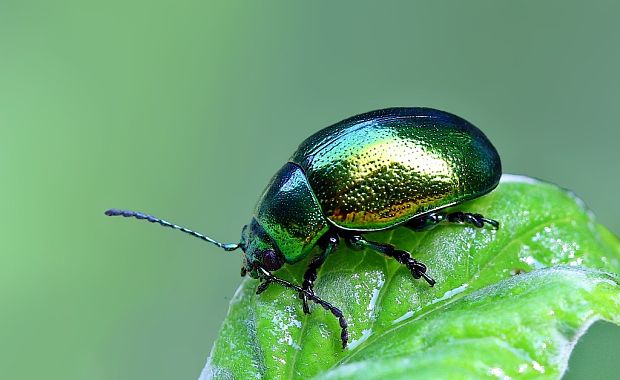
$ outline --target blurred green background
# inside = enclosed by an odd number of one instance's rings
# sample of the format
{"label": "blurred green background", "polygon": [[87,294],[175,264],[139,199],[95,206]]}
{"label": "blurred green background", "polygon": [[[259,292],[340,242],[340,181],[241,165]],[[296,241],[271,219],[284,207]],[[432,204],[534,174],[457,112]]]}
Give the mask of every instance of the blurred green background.
{"label": "blurred green background", "polygon": [[[540,2],[449,1],[437,2],[356,2],[122,1],[56,1],[0,0],[0,208],[2,214],[0,260],[0,376],[5,379],[181,379],[198,377],[239,280],[240,255],[226,253],[182,234],[139,222],[105,218],[102,211],[112,206],[146,211],[226,241],[236,241],[262,189],[303,138],[325,126],[355,114],[388,106],[430,106],[456,113],[483,129],[502,155],[504,171],[540,177],[577,192],[610,230],[620,234],[618,191],[620,186],[617,109],[620,96],[619,3],[550,1]],[[620,331],[599,323],[577,348],[569,377],[620,372],[617,356]]]}

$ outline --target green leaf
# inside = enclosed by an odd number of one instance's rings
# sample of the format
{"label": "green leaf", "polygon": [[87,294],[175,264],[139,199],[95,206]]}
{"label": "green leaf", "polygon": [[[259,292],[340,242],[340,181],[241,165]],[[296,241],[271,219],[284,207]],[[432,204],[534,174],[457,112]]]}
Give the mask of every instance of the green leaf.
{"label": "green leaf", "polygon": [[[351,251],[343,245],[322,266],[315,289],[318,295],[342,309],[349,324],[350,339],[349,348],[342,351],[337,320],[322,308],[312,305],[312,315],[304,315],[297,294],[274,285],[258,297],[254,294],[258,281],[249,279],[244,280],[231,302],[230,309],[201,378],[362,378],[409,377],[413,374],[422,378],[505,377],[559,377],[565,370],[570,353],[576,341],[590,324],[599,319],[620,323],[620,289],[617,278],[604,272],[620,273],[620,241],[596,222],[593,216],[573,194],[550,184],[524,177],[505,175],[495,192],[454,209],[480,213],[501,222],[500,230],[480,229],[457,225],[443,225],[427,232],[415,232],[402,228],[366,235],[371,240],[391,243],[413,253],[414,257],[428,265],[430,274],[438,281],[433,289],[422,281],[413,279],[408,271],[396,262],[371,251]],[[307,261],[279,270],[278,275],[300,284]]]}

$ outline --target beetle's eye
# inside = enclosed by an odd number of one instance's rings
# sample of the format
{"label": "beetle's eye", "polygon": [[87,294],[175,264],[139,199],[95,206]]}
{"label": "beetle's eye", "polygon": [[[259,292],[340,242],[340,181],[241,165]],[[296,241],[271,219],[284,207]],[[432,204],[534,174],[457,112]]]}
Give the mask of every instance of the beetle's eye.
{"label": "beetle's eye", "polygon": [[279,255],[273,250],[269,248],[269,250],[264,251],[262,262],[262,266],[266,269],[271,271],[279,269],[283,266],[284,262],[283,258]]}

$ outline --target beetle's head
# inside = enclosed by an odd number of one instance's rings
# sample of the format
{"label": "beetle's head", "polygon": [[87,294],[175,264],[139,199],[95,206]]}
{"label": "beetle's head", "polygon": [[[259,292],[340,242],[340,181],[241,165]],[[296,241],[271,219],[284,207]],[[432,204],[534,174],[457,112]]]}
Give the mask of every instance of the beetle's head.
{"label": "beetle's head", "polygon": [[243,265],[241,271],[243,277],[247,272],[253,278],[258,278],[258,274],[257,267],[261,267],[269,271],[274,271],[279,269],[284,265],[285,260],[283,255],[270,237],[260,224],[253,218],[251,222],[243,228],[241,242],[240,246],[244,252],[243,259]]}

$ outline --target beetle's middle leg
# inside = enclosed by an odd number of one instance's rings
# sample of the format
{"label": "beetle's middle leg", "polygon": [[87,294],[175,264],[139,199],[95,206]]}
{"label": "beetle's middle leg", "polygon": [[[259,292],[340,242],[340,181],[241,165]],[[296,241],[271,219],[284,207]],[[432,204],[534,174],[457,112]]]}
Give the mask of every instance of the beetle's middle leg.
{"label": "beetle's middle leg", "polygon": [[348,241],[350,245],[356,248],[362,248],[366,247],[393,258],[408,268],[415,279],[424,278],[429,285],[433,287],[436,282],[435,280],[426,274],[427,269],[426,265],[412,258],[409,252],[402,250],[398,250],[391,244],[380,243],[366,240],[365,238],[359,235],[348,237]]}
{"label": "beetle's middle leg", "polygon": [[[317,271],[324,262],[329,254],[333,252],[338,246],[338,235],[332,235],[327,237],[324,250],[321,254],[313,258],[304,274],[304,280],[302,285],[302,289],[314,295],[313,287],[317,277]],[[300,292],[299,296],[303,304],[303,310],[305,314],[310,314],[306,292]]]}
{"label": "beetle's middle leg", "polygon": [[421,231],[428,230],[443,222],[459,224],[469,224],[475,226],[473,227],[482,228],[486,223],[495,229],[499,229],[499,222],[495,220],[487,218],[480,214],[457,211],[449,213],[445,211],[437,211],[414,218],[407,222],[406,226],[416,231]]}

